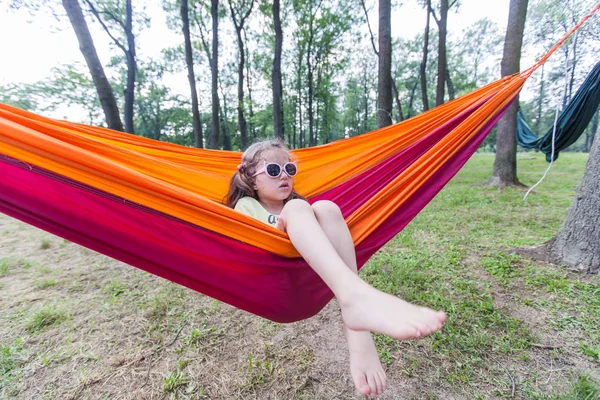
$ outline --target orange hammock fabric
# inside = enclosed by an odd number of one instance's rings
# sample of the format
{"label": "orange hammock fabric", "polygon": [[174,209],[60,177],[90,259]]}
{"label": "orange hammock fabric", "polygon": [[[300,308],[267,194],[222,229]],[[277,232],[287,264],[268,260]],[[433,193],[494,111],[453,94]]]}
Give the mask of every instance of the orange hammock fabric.
{"label": "orange hammock fabric", "polygon": [[[95,127],[46,118],[0,103],[0,211],[126,262],[259,315],[278,321],[292,321],[315,315],[333,295],[301,258],[284,233],[222,205],[230,179],[240,161],[241,153],[189,148]],[[599,5],[542,59],[526,71],[507,77],[406,121],[370,133],[321,146],[293,151],[301,172],[295,179],[295,189],[309,200],[330,199],[340,205],[356,246],[359,266],[408,223],[464,164],[519,92],[527,79],[567,37],[598,9]]]}

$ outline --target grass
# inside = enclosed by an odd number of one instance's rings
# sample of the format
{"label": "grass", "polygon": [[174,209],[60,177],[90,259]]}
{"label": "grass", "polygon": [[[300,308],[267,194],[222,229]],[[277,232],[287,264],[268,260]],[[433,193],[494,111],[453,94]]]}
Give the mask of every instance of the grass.
{"label": "grass", "polygon": [[[515,254],[513,248],[543,244],[557,232],[583,173],[587,155],[564,153],[541,185],[523,202],[523,189],[507,188],[502,192],[478,185],[490,176],[494,156],[484,154],[473,157],[442,192],[396,237],[370,259],[360,275],[375,287],[421,305],[446,310],[450,318],[443,331],[419,341],[400,342],[381,335],[374,335],[379,354],[390,380],[400,383],[391,398],[420,399],[454,398],[463,399],[591,400],[600,398],[600,277],[582,275]],[[335,322],[327,319],[327,311],[309,321],[288,325],[265,321],[136,270],[52,239],[36,239],[27,258],[0,258],[0,286],[5,292],[17,278],[35,290],[23,290],[22,299],[0,296],[0,396],[35,397],[26,387],[42,387],[44,396],[60,398],[110,398],[112,393],[127,393],[143,398],[352,398],[342,333],[332,328],[340,319],[334,312]],[[519,178],[529,187],[539,179],[548,165],[538,153],[519,154]],[[79,385],[56,378],[75,370],[86,371]],[[56,243],[62,255],[56,266],[42,244]],[[52,305],[68,301],[76,315]],[[334,346],[324,347],[325,338],[338,334]],[[33,368],[44,368],[45,374],[27,375]],[[65,266],[75,268],[69,276]],[[43,278],[52,271],[52,279]]]}
{"label": "grass", "polygon": [[51,306],[45,306],[40,309],[33,312],[28,323],[27,322],[26,329],[28,333],[38,333],[50,327],[59,325],[68,319],[68,314],[64,310]]}

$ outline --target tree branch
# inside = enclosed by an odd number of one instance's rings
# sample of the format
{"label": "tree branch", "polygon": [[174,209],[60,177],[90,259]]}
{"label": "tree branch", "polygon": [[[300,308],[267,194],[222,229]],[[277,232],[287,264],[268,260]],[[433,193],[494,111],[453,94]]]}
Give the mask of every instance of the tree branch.
{"label": "tree branch", "polygon": [[429,7],[429,11],[433,17],[439,29],[440,21],[437,17],[434,10],[430,5]]}
{"label": "tree branch", "polygon": [[89,0],[85,0],[85,1],[88,5],[89,6],[91,11],[94,15],[103,28],[109,36],[120,49],[126,54],[128,53],[127,49],[113,36],[109,29],[100,16],[98,11],[96,10],[94,6]]}
{"label": "tree branch", "polygon": [[379,54],[375,44],[374,37],[368,16],[368,12],[366,8],[365,1],[361,0],[361,4],[363,8],[369,31],[370,35],[371,42],[373,47],[373,49],[376,55],[379,56]]}
{"label": "tree branch", "polygon": [[212,56],[204,35],[203,27],[199,21],[196,21],[197,26],[198,24],[198,29],[200,33],[202,43],[210,65],[212,65]]}

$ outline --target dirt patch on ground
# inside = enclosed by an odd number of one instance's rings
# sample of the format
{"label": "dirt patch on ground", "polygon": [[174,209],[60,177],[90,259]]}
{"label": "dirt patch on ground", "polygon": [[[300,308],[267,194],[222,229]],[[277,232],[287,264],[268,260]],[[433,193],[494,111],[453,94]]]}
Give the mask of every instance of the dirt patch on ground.
{"label": "dirt patch on ground", "polygon": [[[0,278],[0,345],[7,351],[2,361],[7,370],[0,396],[28,399],[74,399],[85,398],[150,399],[158,398],[265,399],[312,398],[317,399],[342,399],[363,398],[355,393],[349,371],[349,360],[337,302],[332,302],[317,316],[306,321],[283,325],[264,320],[31,227],[0,214],[0,257],[8,267]],[[437,393],[437,398],[462,398],[455,396],[448,397],[428,381],[406,376],[401,371],[402,356],[397,354],[398,361],[388,368],[389,388],[383,399],[420,399]],[[62,316],[57,322],[37,329],[34,322],[44,311]]]}

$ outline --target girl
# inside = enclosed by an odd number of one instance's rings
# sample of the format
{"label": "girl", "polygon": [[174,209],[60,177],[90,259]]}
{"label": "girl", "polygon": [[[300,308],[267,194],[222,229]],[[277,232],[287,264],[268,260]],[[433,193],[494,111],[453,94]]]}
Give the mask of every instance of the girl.
{"label": "girl", "polygon": [[231,181],[227,201],[228,206],[278,228],[288,234],[292,243],[306,261],[331,289],[340,304],[350,354],[351,372],[356,389],[363,395],[378,396],[386,389],[387,381],[371,336],[371,332],[382,333],[398,339],[417,338],[440,330],[447,317],[445,313],[413,305],[395,297],[376,290],[359,278],[353,241],[339,208],[331,201],[318,201],[311,205],[293,190],[293,178],[299,171],[282,141],[272,140],[253,144],[243,154],[242,161]]}

